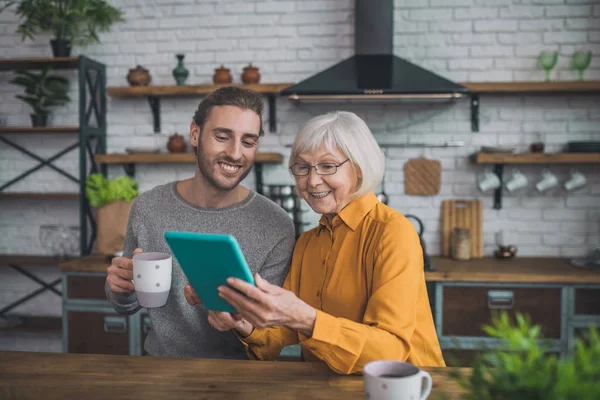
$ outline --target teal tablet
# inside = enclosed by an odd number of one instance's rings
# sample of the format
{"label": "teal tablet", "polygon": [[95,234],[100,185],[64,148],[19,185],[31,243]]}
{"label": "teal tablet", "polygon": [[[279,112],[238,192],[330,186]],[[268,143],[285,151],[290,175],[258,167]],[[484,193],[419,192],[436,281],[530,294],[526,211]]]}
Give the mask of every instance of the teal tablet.
{"label": "teal tablet", "polygon": [[236,313],[235,309],[218,295],[217,287],[221,285],[227,285],[226,281],[227,277],[235,277],[255,285],[254,279],[236,239],[230,235],[205,234],[186,232],[174,232],[170,231],[165,233],[165,238],[180,266],[205,307],[210,310]]}

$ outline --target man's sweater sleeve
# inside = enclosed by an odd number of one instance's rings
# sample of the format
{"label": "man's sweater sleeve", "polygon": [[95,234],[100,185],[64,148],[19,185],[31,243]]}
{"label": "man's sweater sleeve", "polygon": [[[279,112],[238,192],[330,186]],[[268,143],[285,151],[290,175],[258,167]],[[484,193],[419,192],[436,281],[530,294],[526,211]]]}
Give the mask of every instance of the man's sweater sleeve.
{"label": "man's sweater sleeve", "polygon": [[280,241],[273,247],[259,271],[262,278],[267,280],[270,283],[281,287],[288,272],[295,242],[295,229],[291,219],[287,225],[287,220],[284,233]]}
{"label": "man's sweater sleeve", "polygon": [[[128,294],[116,293],[112,291],[107,283],[105,283],[105,290],[106,296],[113,306],[114,309],[121,314],[130,315],[135,313],[141,308],[137,299],[135,292]],[[138,216],[136,204],[136,201],[133,202],[128,221],[128,225],[124,245],[123,257],[132,257],[134,251],[139,245],[136,233],[135,235]]]}

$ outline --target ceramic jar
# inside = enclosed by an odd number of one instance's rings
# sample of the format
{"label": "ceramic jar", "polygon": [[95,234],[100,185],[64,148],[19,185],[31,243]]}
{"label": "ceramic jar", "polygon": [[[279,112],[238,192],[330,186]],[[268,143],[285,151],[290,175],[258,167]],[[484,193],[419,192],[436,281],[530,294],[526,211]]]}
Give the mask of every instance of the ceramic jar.
{"label": "ceramic jar", "polygon": [[215,68],[215,72],[213,76],[213,82],[216,84],[228,84],[232,83],[232,76],[230,70],[221,65],[221,67],[216,69]]}
{"label": "ceramic jar", "polygon": [[174,133],[174,134],[170,136],[167,144],[167,148],[170,154],[171,153],[182,153],[186,152],[187,148],[187,144],[183,136],[178,134],[179,133]]}
{"label": "ceramic jar", "polygon": [[137,64],[136,68],[130,69],[128,73],[127,78],[128,83],[132,86],[144,86],[148,85],[151,81],[151,77],[148,70]]}
{"label": "ceramic jar", "polygon": [[255,84],[259,83],[260,79],[260,75],[259,70],[257,67],[252,66],[251,62],[248,66],[243,69],[243,74],[241,75],[241,79],[244,84]]}

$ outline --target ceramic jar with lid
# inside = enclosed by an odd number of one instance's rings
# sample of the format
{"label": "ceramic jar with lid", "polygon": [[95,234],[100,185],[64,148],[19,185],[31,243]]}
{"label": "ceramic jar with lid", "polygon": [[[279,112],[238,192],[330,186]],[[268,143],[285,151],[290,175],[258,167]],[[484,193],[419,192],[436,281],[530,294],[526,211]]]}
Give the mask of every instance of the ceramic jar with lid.
{"label": "ceramic jar with lid", "polygon": [[250,63],[248,66],[244,67],[243,72],[242,76],[241,74],[241,79],[244,84],[255,84],[259,83],[260,79],[260,76],[259,69]]}
{"label": "ceramic jar with lid", "polygon": [[213,76],[213,82],[216,84],[228,84],[232,83],[232,76],[230,70],[222,65],[220,66],[222,67],[215,69],[215,72]]}
{"label": "ceramic jar with lid", "polygon": [[136,68],[130,69],[126,78],[128,82],[131,86],[144,86],[148,85],[151,81],[151,77],[148,70],[137,64]]}
{"label": "ceramic jar with lid", "polygon": [[174,133],[174,134],[170,136],[167,144],[167,148],[170,153],[182,153],[186,152],[187,146],[187,144],[183,136],[178,134],[179,133]]}

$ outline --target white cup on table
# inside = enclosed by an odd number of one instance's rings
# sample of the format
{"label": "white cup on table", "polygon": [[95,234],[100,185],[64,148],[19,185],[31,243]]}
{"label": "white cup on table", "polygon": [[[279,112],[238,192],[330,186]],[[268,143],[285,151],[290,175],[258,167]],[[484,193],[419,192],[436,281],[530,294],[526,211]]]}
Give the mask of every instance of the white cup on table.
{"label": "white cup on table", "polygon": [[172,271],[172,257],[169,253],[153,252],[140,253],[133,256],[133,270],[135,291],[140,306],[148,308],[163,307],[166,303],[170,292]]}
{"label": "white cup on table", "polygon": [[363,368],[365,393],[367,400],[425,400],[429,395],[432,388],[432,379],[430,374],[409,363],[389,360],[379,360],[370,362]]}

